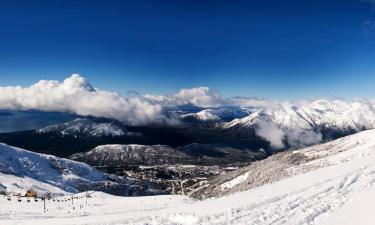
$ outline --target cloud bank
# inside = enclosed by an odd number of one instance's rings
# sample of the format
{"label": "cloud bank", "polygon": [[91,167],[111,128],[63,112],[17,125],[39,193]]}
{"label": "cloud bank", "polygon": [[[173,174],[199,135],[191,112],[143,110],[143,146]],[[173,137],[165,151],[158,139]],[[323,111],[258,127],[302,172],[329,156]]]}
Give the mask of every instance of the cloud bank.
{"label": "cloud bank", "polygon": [[46,111],[67,112],[85,116],[89,115],[93,116],[111,118],[135,125],[143,124],[152,122],[161,117],[162,106],[151,102],[142,96],[134,96],[125,98],[117,93],[100,90],[92,87],[86,79],[76,74],[61,82],[57,81],[43,80],[35,84],[28,87],[0,87],[0,108],[12,110],[37,110]]}
{"label": "cloud bank", "polygon": [[128,96],[125,97],[117,93],[98,89],[92,86],[87,79],[77,74],[74,74],[61,82],[50,80],[42,80],[28,87],[13,86],[4,87],[0,87],[0,109],[15,110],[34,110],[47,111],[66,112],[84,116],[92,116],[116,119],[131,125],[139,125],[157,122],[161,120],[166,121],[162,113],[163,107],[190,104],[202,107],[215,107],[227,104],[227,100],[219,92],[211,90],[207,87],[200,87],[188,89],[181,89],[178,93],[167,95],[142,95],[135,91],[128,91]]}

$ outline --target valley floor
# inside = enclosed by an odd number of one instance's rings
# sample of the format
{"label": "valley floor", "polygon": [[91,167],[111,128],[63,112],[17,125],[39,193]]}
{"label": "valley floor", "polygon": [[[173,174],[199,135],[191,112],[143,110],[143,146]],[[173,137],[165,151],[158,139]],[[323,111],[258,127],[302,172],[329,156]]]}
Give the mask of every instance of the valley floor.
{"label": "valley floor", "polygon": [[98,192],[93,193],[91,198],[86,199],[84,194],[75,195],[79,199],[73,199],[73,203],[69,201],[59,202],[50,200],[46,202],[48,211],[43,212],[43,202],[27,202],[23,199],[20,204],[15,197],[10,202],[4,197],[0,197],[0,220],[2,224],[130,224],[268,224],[355,224],[374,224],[375,218],[373,211],[373,199],[375,199],[375,155],[368,155],[364,157],[358,157],[337,165],[326,167],[307,173],[284,179],[280,181],[247,191],[215,199],[210,199],[202,201],[196,201],[183,196],[123,197],[116,197]]}

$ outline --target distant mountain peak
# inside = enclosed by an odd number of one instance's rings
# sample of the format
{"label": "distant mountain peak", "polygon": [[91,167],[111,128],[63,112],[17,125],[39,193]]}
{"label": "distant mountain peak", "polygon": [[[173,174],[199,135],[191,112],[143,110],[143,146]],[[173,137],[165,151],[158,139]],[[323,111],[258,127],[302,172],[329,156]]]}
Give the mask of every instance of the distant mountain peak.
{"label": "distant mountain peak", "polygon": [[63,136],[75,136],[100,137],[113,136],[111,137],[121,136],[125,136],[140,135],[137,133],[129,132],[125,126],[119,122],[113,120],[88,118],[78,118],[74,120],[66,123],[55,125],[50,126],[40,129],[35,132],[40,133],[54,133],[59,134]]}

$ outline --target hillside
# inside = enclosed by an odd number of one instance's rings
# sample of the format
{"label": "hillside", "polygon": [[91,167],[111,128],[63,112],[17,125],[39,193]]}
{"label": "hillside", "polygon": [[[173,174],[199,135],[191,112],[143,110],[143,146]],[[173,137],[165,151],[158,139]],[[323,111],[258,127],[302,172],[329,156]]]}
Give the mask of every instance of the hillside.
{"label": "hillside", "polygon": [[[131,198],[115,197],[100,193],[93,193],[88,200],[84,199],[85,194],[76,195],[75,203],[50,201],[48,211],[42,214],[42,204],[11,201],[11,204],[5,199],[0,199],[0,207],[6,210],[0,215],[0,219],[7,224],[20,224],[24,223],[33,224],[47,223],[60,224],[128,224],[136,225],[141,224],[176,224],[187,225],[210,224],[272,224],[287,225],[308,224],[312,225],[317,224],[337,225],[358,223],[368,225],[372,224],[375,219],[371,205],[375,195],[375,158],[374,143],[375,130],[359,133],[336,141],[292,152],[288,155],[279,153],[278,157],[291,159],[293,155],[307,160],[292,160],[296,162],[273,170],[274,174],[280,169],[289,174],[279,181],[267,182],[256,188],[240,192],[238,188],[230,195],[198,201],[180,196],[164,196]],[[245,184],[249,179],[254,171],[247,171],[249,175],[239,174],[231,178],[238,178],[224,185],[219,184],[223,189]],[[263,165],[272,167],[271,161],[265,161]],[[11,210],[12,218],[7,214]]]}
{"label": "hillside", "polygon": [[277,181],[282,179],[311,171],[320,168],[339,164],[356,158],[365,157],[372,157],[375,153],[375,130],[368,130],[332,141],[322,144],[296,150],[278,153],[271,156],[264,160],[255,162],[248,166],[232,172],[214,178],[204,187],[190,194],[197,198],[206,198],[222,196],[243,191]]}
{"label": "hillside", "polygon": [[23,193],[30,188],[38,191],[40,195],[47,193],[58,194],[76,193],[89,190],[99,190],[118,195],[143,195],[152,194],[141,184],[137,183],[137,181],[103,173],[88,165],[83,163],[71,160],[59,158],[51,155],[40,154],[2,144],[0,144],[0,186],[2,190],[6,192]]}

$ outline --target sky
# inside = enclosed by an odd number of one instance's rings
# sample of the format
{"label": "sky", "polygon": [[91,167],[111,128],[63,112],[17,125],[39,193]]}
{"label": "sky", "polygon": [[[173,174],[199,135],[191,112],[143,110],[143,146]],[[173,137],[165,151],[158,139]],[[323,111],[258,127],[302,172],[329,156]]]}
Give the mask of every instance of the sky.
{"label": "sky", "polygon": [[62,81],[74,73],[78,73],[89,79],[95,87],[126,94],[128,90],[154,94],[176,93],[183,88],[206,86],[218,91],[225,96],[254,96],[275,99],[287,99],[333,97],[339,98],[374,97],[375,69],[375,1],[367,0],[261,1],[182,1],[124,1],[50,0],[46,1],[34,0],[24,1],[10,0],[0,2],[0,86],[27,86],[43,79]]}

